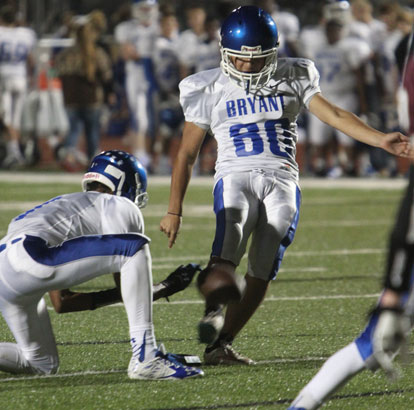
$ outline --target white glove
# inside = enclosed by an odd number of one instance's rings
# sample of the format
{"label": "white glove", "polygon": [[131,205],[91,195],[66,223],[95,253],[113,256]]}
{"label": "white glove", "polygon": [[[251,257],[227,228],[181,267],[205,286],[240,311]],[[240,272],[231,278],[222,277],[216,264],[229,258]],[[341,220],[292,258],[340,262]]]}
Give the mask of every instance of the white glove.
{"label": "white glove", "polygon": [[403,312],[396,309],[385,309],[380,310],[378,322],[374,333],[373,342],[374,356],[380,366],[391,380],[394,380],[399,377],[399,373],[392,363],[393,359],[400,349],[406,349],[410,330],[410,320]]}

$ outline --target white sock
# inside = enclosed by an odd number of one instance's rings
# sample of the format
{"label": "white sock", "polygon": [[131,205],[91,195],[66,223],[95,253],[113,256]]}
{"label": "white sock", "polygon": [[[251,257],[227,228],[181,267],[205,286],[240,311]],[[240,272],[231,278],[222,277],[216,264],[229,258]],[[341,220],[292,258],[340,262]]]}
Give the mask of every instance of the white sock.
{"label": "white sock", "polygon": [[302,408],[308,410],[312,410],[318,408],[327,397],[344,384],[349,379],[365,368],[364,362],[361,357],[355,343],[353,342],[334,354],[326,361],[318,372],[306,386],[302,390],[292,404],[290,408]]}
{"label": "white sock", "polygon": [[139,327],[135,327],[130,329],[131,344],[133,357],[137,358],[141,362],[150,360],[155,357],[156,351],[157,351],[156,342],[154,334],[154,329],[152,324],[148,322],[147,326]]}
{"label": "white sock", "polygon": [[121,292],[128,319],[130,336],[133,355],[144,360],[148,360],[154,357],[157,349],[152,320],[152,286],[151,255],[147,244],[121,268]]}

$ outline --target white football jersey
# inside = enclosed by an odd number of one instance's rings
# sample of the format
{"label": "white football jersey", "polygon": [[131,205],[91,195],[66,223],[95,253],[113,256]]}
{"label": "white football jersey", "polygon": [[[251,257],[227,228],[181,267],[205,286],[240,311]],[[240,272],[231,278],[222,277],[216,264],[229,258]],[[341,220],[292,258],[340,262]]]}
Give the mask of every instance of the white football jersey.
{"label": "white football jersey", "polygon": [[320,25],[316,25],[314,26],[305,26],[300,33],[298,42],[299,52],[302,57],[308,58],[314,60],[315,52],[322,47],[327,43],[324,26]]}
{"label": "white football jersey", "polygon": [[195,66],[195,72],[198,72],[212,69],[220,66],[221,56],[219,44],[218,39],[217,41],[213,40],[213,41],[201,43],[198,45],[197,60]]}
{"label": "white football jersey", "polygon": [[290,42],[294,43],[298,40],[300,31],[300,25],[299,20],[297,16],[289,12],[285,11],[277,11],[272,13],[272,17],[275,21],[279,32],[279,56],[283,56],[286,55],[286,42]]}
{"label": "white football jersey", "polygon": [[380,55],[381,64],[380,65],[382,78],[385,94],[390,100],[394,100],[394,95],[397,89],[398,85],[398,75],[396,63],[395,50],[399,43],[403,37],[403,33],[397,29],[385,33],[380,47],[378,51]]}
{"label": "white football jersey", "polygon": [[142,25],[136,20],[132,19],[121,23],[115,27],[115,38],[117,42],[121,44],[126,43],[132,44],[135,48],[141,59],[137,61],[127,61],[126,66],[127,74],[135,75],[138,71],[140,74],[143,69],[142,67],[152,61],[156,41],[159,31],[158,25],[154,24],[147,26]]}
{"label": "white football jersey", "polygon": [[372,19],[371,22],[367,23],[355,20],[351,22],[348,27],[348,35],[352,37],[357,37],[364,40],[368,42],[372,50],[378,51],[382,44],[383,40],[386,35],[386,25],[381,21],[376,19]]}
{"label": "white football jersey", "polygon": [[178,84],[180,80],[180,68],[177,50],[176,39],[171,39],[161,36],[157,38],[155,45],[154,62],[155,73],[158,85],[161,91],[168,93],[176,93],[178,89]]}
{"label": "white football jersey", "polygon": [[14,218],[9,225],[7,235],[1,240],[0,244],[6,243],[20,235],[31,235],[42,238],[51,246],[57,245],[67,240],[80,236],[131,233],[143,233],[144,229],[143,217],[139,209],[133,202],[126,198],[113,195],[95,192],[78,192],[80,193],[67,194],[56,197]]}
{"label": "white football jersey", "polygon": [[27,74],[26,65],[28,56],[32,51],[36,44],[36,34],[32,29],[24,27],[4,27],[0,26],[0,76],[3,78],[11,76],[14,77],[18,77],[26,79]]}
{"label": "white football jersey", "polygon": [[186,120],[206,128],[210,127],[218,143],[218,155],[216,165],[216,179],[232,172],[249,171],[256,168],[273,170],[281,166],[288,167],[297,178],[298,167],[295,160],[296,144],[298,136],[296,120],[302,107],[307,107],[312,96],[319,92],[319,74],[311,60],[287,58],[278,60],[278,69],[265,88],[255,94],[249,93],[232,83],[222,72],[220,68],[201,72],[185,78],[180,84],[180,100]]}
{"label": "white football jersey", "polygon": [[199,36],[189,29],[180,33],[177,44],[178,48],[177,49],[180,63],[185,66],[194,69],[195,73],[214,68],[219,67],[221,58],[219,44],[219,40],[209,40],[206,34],[204,34]]}
{"label": "white football jersey", "polygon": [[356,82],[356,78],[353,71],[367,61],[371,54],[371,50],[367,42],[356,38],[345,37],[335,44],[326,44],[318,49],[315,53],[314,60],[320,74],[320,85],[322,92],[328,99],[332,99],[336,102],[338,97],[346,94],[355,93]]}

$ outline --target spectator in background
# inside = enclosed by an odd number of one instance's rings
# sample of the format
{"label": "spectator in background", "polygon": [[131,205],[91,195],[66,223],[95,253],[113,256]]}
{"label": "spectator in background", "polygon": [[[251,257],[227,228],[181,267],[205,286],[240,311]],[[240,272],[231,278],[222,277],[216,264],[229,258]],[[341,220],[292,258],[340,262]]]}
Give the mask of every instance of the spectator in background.
{"label": "spectator in background", "polygon": [[207,40],[208,36],[205,25],[207,16],[205,9],[198,5],[193,5],[186,7],[186,20],[188,28],[180,33],[178,44],[180,63],[182,66],[182,70],[181,77],[184,78],[196,72],[196,67],[198,60],[198,54],[200,46]]}
{"label": "spectator in background", "polygon": [[[373,12],[373,6],[369,0],[354,0],[351,5],[352,15],[352,19],[348,26],[348,36],[360,39],[368,44],[372,51],[371,55],[364,67],[364,71],[363,75],[364,83],[363,87],[366,100],[366,110],[365,119],[372,127],[383,129],[380,118],[382,91],[382,83],[380,73],[381,62],[380,51],[386,30],[385,23],[374,17]],[[360,155],[360,175],[367,176],[371,176],[378,172],[385,166],[379,158],[384,158],[388,155],[373,147],[357,144]]]}
{"label": "spectator in background", "polygon": [[131,143],[133,153],[145,167],[151,169],[151,151],[152,139],[156,131],[156,120],[154,102],[154,97],[156,89],[156,84],[153,61],[156,38],[159,32],[158,17],[158,5],[156,0],[134,0],[131,7],[131,19],[119,23],[115,28],[115,40],[119,43],[121,56],[125,63],[125,89],[132,122],[133,133]]}
{"label": "spectator in background", "polygon": [[170,174],[173,160],[177,151],[179,142],[181,129],[184,119],[178,96],[178,84],[181,79],[181,70],[179,61],[177,44],[178,38],[179,24],[174,11],[167,10],[161,14],[160,25],[160,34],[156,40],[154,58],[155,72],[158,88],[158,98],[157,113],[159,125],[153,150],[153,172],[160,174]]}
{"label": "spectator in background", "polygon": [[257,0],[255,4],[269,13],[276,22],[279,32],[279,55],[282,57],[286,56],[290,57],[294,57],[298,56],[298,42],[300,30],[300,23],[298,17],[294,14],[286,10],[282,10],[275,0]]}
{"label": "spectator in background", "polygon": [[[214,16],[207,16],[205,9],[201,6],[197,4],[193,4],[186,8],[187,24],[189,28],[181,33],[178,42],[179,56],[182,69],[181,77],[184,78],[191,74],[219,67],[220,63],[219,34],[219,22]],[[198,172],[201,174],[213,174],[216,157],[216,143],[211,134],[207,134],[206,138],[203,142],[200,152],[198,166]]]}
{"label": "spectator in background", "polygon": [[199,45],[198,50],[198,58],[196,64],[194,68],[195,72],[207,70],[219,67],[221,58],[219,44],[219,38],[220,22],[216,17],[212,16],[208,16],[205,21],[205,30],[206,36],[203,42]]}
{"label": "spectator in background", "polygon": [[[59,53],[55,59],[55,67],[62,84],[65,106],[69,121],[69,131],[61,146],[58,150],[58,157],[62,162],[62,166],[69,171],[75,171],[86,166],[99,150],[100,136],[101,132],[100,121],[103,103],[115,99],[112,90],[112,68],[110,58],[104,50],[96,44],[97,39],[106,26],[103,14],[96,12],[87,16],[77,17],[73,23],[75,39],[75,44]],[[79,135],[84,131],[86,140],[86,158],[77,149]]]}
{"label": "spectator in background", "polygon": [[[320,75],[320,83],[321,91],[335,104],[353,113],[366,114],[366,104],[364,90],[363,69],[371,54],[371,50],[366,42],[358,39],[344,36],[344,27],[342,20],[331,20],[326,23],[326,43],[315,50],[314,61]],[[342,132],[334,129],[314,116],[310,116],[308,125],[312,170],[315,175],[337,177],[344,175],[355,175],[357,171],[355,140]],[[336,137],[336,150],[332,149],[332,135]]]}
{"label": "spectator in background", "polygon": [[20,146],[22,142],[21,139],[20,129],[23,103],[28,89],[33,78],[34,64],[32,53],[37,41],[35,32],[29,28],[25,27],[18,27],[16,24],[16,16],[14,10],[8,6],[3,6],[0,11],[0,116],[3,123],[6,129],[5,135],[6,141],[6,156],[2,162],[2,167],[7,168],[11,168],[24,165],[25,161]]}
{"label": "spectator in background", "polygon": [[[217,18],[210,16],[205,20],[205,26],[207,37],[205,41],[199,46],[199,60],[195,67],[195,72],[210,70],[219,67],[221,58],[219,44],[219,36],[220,24]],[[199,173],[202,175],[213,175],[215,164],[217,157],[217,144],[215,139],[211,133],[208,133],[201,146],[199,158]]]}

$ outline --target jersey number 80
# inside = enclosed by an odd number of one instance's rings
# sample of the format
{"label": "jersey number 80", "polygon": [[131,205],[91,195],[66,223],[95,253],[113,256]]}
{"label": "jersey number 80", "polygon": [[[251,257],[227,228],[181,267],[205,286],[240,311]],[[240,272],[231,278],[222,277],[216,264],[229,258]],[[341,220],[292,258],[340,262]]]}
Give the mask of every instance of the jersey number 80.
{"label": "jersey number 80", "polygon": [[[261,154],[264,150],[264,142],[260,134],[260,129],[258,123],[249,123],[247,124],[237,124],[230,127],[230,136],[233,140],[238,158],[239,157],[243,157]],[[282,118],[283,119],[269,120],[264,123],[264,129],[269,145],[270,151],[275,155],[285,157],[291,157],[293,149],[293,142],[291,137],[291,133],[288,129],[290,123],[288,119]],[[246,138],[251,140],[251,149],[247,149]]]}

